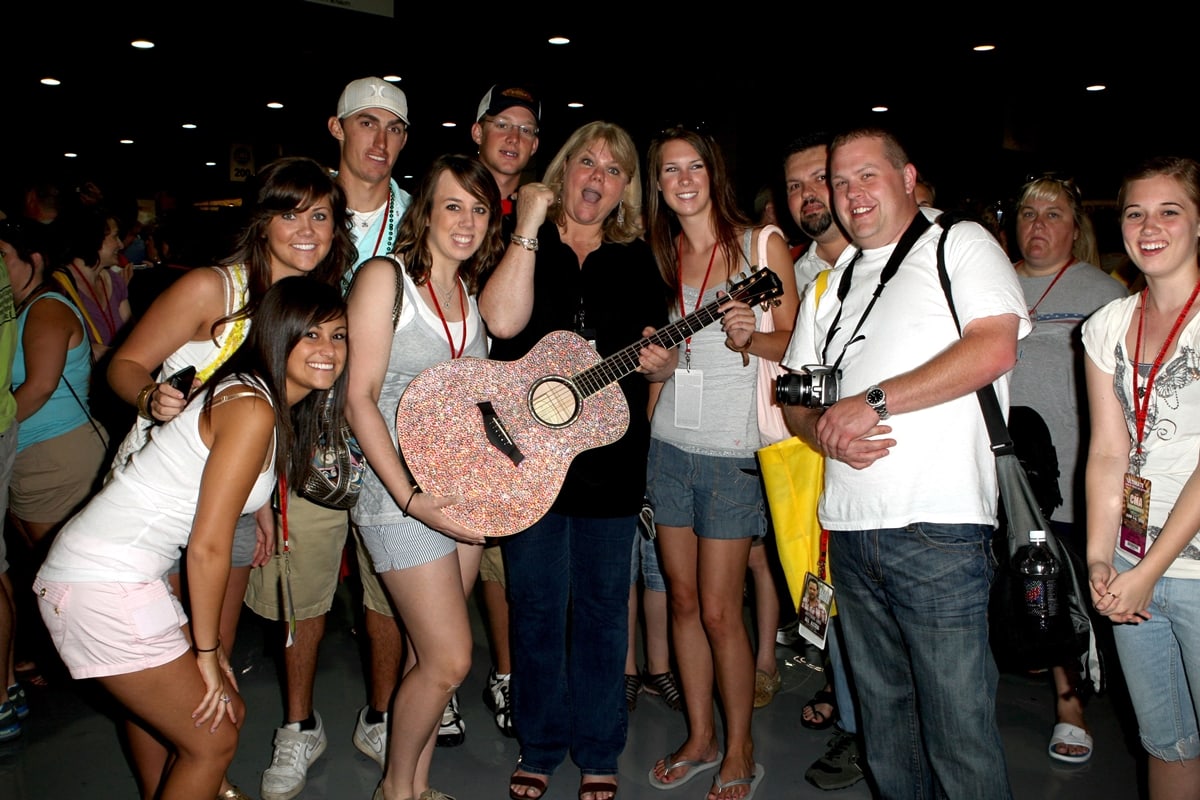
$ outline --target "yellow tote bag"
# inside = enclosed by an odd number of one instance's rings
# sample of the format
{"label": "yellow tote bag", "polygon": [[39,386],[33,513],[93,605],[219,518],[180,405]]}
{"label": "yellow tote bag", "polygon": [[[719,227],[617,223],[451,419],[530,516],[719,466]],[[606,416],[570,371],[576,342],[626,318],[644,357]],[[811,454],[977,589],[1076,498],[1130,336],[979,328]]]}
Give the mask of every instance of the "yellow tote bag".
{"label": "yellow tote bag", "polygon": [[[785,574],[795,610],[799,608],[806,573],[811,572],[819,578],[832,583],[827,566],[827,540],[823,535],[816,511],[823,487],[824,458],[797,436],[760,448],[757,453],[781,564]],[[818,299],[827,285],[829,270],[820,272],[812,288]]]}

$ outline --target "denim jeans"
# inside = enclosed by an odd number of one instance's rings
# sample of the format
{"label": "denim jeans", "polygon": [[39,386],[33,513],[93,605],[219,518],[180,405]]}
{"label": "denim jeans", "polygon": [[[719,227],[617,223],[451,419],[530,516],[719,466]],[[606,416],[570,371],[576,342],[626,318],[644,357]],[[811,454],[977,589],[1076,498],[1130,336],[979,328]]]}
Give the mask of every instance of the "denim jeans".
{"label": "denim jeans", "polygon": [[[1196,709],[1200,707],[1200,580],[1164,577],[1156,581],[1148,609],[1151,618],[1135,624],[1114,625],[1114,636],[1121,667],[1138,721],[1141,744],[1149,754],[1163,761],[1175,762],[1200,758],[1200,729]],[[1121,573],[1128,572],[1134,565],[1117,555],[1113,566]]]}
{"label": "denim jeans", "polygon": [[1011,800],[1003,743],[997,727],[995,699],[999,675],[988,642],[987,608],[994,565],[990,542],[992,528],[984,525],[918,523],[899,529],[831,532],[830,561],[849,669],[859,698],[859,728],[864,737],[867,763],[883,798]]}
{"label": "denim jeans", "polygon": [[840,728],[847,733],[858,734],[856,710],[857,696],[851,689],[842,640],[837,633],[841,626],[841,611],[830,620],[827,630],[826,645],[832,675],[829,679],[833,687]]}
{"label": "denim jeans", "polygon": [[628,637],[628,609],[630,557],[637,528],[636,515],[614,518],[582,518],[551,513],[526,530],[502,540],[510,608],[513,718],[521,750],[521,770],[536,774],[551,775],[568,754],[581,771],[589,775],[617,775],[618,758],[625,747],[628,719],[623,676]]}

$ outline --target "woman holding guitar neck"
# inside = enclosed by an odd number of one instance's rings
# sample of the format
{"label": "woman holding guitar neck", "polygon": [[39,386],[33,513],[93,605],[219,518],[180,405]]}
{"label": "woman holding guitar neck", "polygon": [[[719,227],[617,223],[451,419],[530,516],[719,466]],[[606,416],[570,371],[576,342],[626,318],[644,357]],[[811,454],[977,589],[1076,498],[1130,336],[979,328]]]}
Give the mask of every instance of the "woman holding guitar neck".
{"label": "woman holding guitar neck", "polygon": [[[662,381],[674,367],[674,352],[649,344],[638,353],[639,371],[618,381],[630,411],[629,427],[618,441],[583,452],[572,463],[548,514],[530,527],[502,540],[512,615],[512,700],[521,759],[510,779],[509,797],[534,799],[544,796],[551,776],[569,754],[581,772],[579,800],[612,800],[617,790],[618,757],[624,748],[628,713],[624,695],[630,555],[644,493],[644,468],[649,439],[649,381]],[[550,163],[542,183],[528,183],[519,191],[516,228],[503,258],[481,293],[480,310],[493,337],[492,358],[511,362],[525,356],[548,332],[575,331],[606,358],[667,322],[667,296],[648,247],[642,242],[641,189],[637,176],[638,155],[628,132],[608,122],[592,122],[575,131]]]}
{"label": "woman holding guitar neck", "polygon": [[[401,394],[418,373],[446,359],[487,356],[486,333],[474,299],[478,275],[501,255],[499,196],[494,179],[478,159],[448,154],[434,161],[401,223],[393,253],[366,261],[357,272],[348,297],[353,362],[346,415],[370,466],[352,515],[408,635],[408,663],[391,705],[392,720],[384,775],[374,800],[447,797],[429,788],[429,768],[442,711],[470,668],[472,641],[466,602],[478,572],[484,537],[453,522],[440,510],[457,499],[422,493],[414,484],[397,451],[396,410]],[[437,448],[436,434],[428,445]]]}
{"label": "woman holding guitar neck", "polygon": [[[761,232],[738,210],[720,151],[711,137],[678,126],[665,131],[650,145],[647,178],[656,189],[647,200],[649,239],[673,302],[672,317],[681,317],[727,290],[729,282],[752,265],[772,267],[784,287],[779,304],[766,313],[739,302],[727,306],[720,325],[700,330],[681,347],[680,368],[664,386],[654,411],[648,467],[648,494],[654,506],[661,565],[667,580],[673,641],[690,729],[684,743],[653,766],[648,779],[659,789],[675,788],[717,766],[708,800],[739,800],[753,795],[764,772],[755,762],[750,727],[755,689],[755,663],[742,613],[743,590],[752,538],[765,534],[765,512],[755,454],[761,444],[757,416],[757,358],[778,360],[786,348],[799,304],[788,246],[782,236],[771,236],[765,249],[767,264],[755,264]],[[725,755],[719,748],[713,710],[714,683],[725,708]],[[775,332],[755,332],[758,314],[772,313]]]}

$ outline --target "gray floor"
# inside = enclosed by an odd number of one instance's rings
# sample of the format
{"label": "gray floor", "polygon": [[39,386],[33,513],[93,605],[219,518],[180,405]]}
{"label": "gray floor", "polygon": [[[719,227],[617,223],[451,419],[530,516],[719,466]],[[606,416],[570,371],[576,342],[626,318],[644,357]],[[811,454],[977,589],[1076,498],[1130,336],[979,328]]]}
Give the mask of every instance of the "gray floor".
{"label": "gray floor", "polygon": [[[49,798],[134,798],[137,791],[112,723],[103,713],[103,703],[87,686],[59,678],[48,688],[33,691],[25,736],[0,748],[0,796],[9,800],[43,800]],[[1096,800],[1140,797],[1142,760],[1131,731],[1124,694],[1117,687],[1089,702],[1088,718],[1096,740],[1096,755],[1087,765],[1071,766],[1050,760],[1045,752],[1052,723],[1052,693],[1046,677],[1002,676],[999,698],[999,716],[1014,794],[1017,799],[1090,797]],[[316,699],[330,738],[327,753],[312,767],[301,799],[370,797],[380,776],[377,765],[354,749],[350,739],[356,713],[364,701],[364,682],[348,592],[342,591],[329,623],[317,679]],[[790,666],[793,650],[779,646],[777,651],[785,686],[772,703],[754,714],[756,752],[767,773],[756,797],[765,800],[837,796],[846,800],[873,797],[866,783],[828,794],[804,782],[804,770],[823,753],[830,731],[809,731],[799,724],[802,705],[823,683],[823,676],[803,666]],[[489,665],[480,618],[475,614],[476,640],[475,664],[459,696],[468,731],[464,746],[437,750],[433,765],[433,785],[463,800],[507,797],[507,778],[518,756],[517,743],[499,734],[480,698]],[[274,661],[264,644],[264,630],[252,613],[245,612],[234,660],[250,712],[230,775],[250,795],[257,796],[261,771],[269,764],[273,729],[279,722],[282,706]],[[655,760],[682,742],[684,721],[657,698],[643,695],[631,718],[628,745],[620,761],[620,799],[625,800],[664,800],[664,794],[650,786],[645,775]],[[578,771],[566,764],[553,778],[546,800],[568,800],[577,796]],[[710,782],[700,779],[677,791],[679,798],[703,799]]]}

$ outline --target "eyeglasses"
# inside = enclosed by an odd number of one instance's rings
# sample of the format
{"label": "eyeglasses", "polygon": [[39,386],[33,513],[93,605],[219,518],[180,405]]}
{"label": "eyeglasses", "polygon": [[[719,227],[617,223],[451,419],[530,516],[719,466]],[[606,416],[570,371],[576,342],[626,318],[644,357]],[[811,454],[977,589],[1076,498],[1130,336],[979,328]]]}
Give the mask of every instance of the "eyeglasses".
{"label": "eyeglasses", "polygon": [[1073,178],[1062,173],[1052,171],[1038,174],[1032,173],[1026,175],[1023,190],[1028,189],[1031,184],[1039,182],[1051,182],[1060,185],[1071,197],[1076,208],[1082,208],[1082,193]]}
{"label": "eyeglasses", "polygon": [[515,129],[519,136],[526,139],[531,139],[535,137],[540,133],[538,128],[525,125],[517,125],[507,120],[500,118],[484,119],[498,131],[503,134]]}

